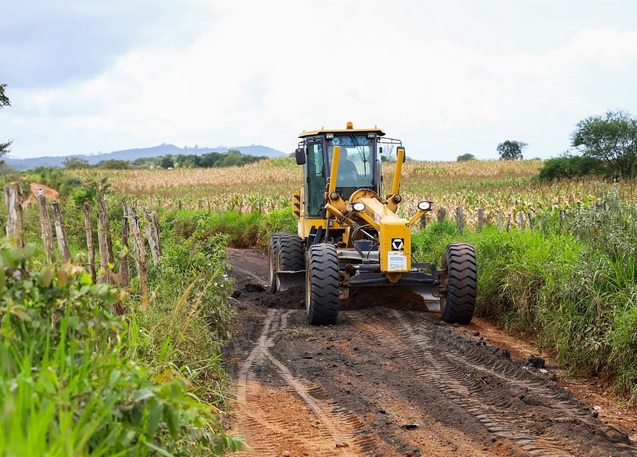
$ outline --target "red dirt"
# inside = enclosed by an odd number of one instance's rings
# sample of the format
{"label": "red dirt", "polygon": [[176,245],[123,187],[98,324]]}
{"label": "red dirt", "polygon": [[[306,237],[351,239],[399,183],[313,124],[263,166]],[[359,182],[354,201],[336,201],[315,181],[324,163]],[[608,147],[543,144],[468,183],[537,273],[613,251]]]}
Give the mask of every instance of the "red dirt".
{"label": "red dirt", "polygon": [[40,188],[43,194],[47,200],[59,200],[59,194],[56,190],[49,187],[43,184],[37,183],[30,183],[30,193],[26,198],[23,203],[24,206],[27,206],[37,201],[38,191]]}

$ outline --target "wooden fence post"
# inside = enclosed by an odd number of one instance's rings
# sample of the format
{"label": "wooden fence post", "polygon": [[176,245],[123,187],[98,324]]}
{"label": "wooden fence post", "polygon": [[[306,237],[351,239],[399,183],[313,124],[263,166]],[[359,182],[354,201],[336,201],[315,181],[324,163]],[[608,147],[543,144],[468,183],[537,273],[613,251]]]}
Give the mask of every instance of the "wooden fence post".
{"label": "wooden fence post", "polygon": [[72,259],[66,236],[66,235],[59,204],[57,201],[52,201],[51,206],[53,211],[55,222],[56,234],[58,245],[63,261],[64,262],[71,262]]}
{"label": "wooden fence post", "polygon": [[46,199],[43,195],[37,197],[39,209],[41,228],[41,235],[45,249],[46,256],[49,263],[55,263],[56,259],[53,242],[53,237],[50,219],[49,217]]}
{"label": "wooden fence post", "polygon": [[142,301],[141,308],[143,310],[147,309],[148,305],[148,286],[146,260],[146,251],[144,243],[144,239],[141,233],[139,222],[139,218],[131,206],[128,206],[129,221],[134,243],[134,255],[136,262],[138,275],[140,283],[140,289]]}
{"label": "wooden fence post", "polygon": [[90,203],[86,200],[83,204],[84,218],[84,222],[88,255],[88,265],[91,276],[93,283],[96,283],[95,253],[95,247],[93,241],[93,235],[91,219],[91,210]]}
{"label": "wooden fence post", "polygon": [[122,232],[122,251],[120,254],[120,271],[122,286],[124,287],[128,287],[130,283],[130,274],[128,266],[128,246],[129,226],[129,222],[126,204],[125,199],[122,202],[123,209]]}
{"label": "wooden fence post", "polygon": [[456,210],[457,227],[460,232],[462,232],[464,228],[464,217],[463,210],[461,207],[457,207]]}
{"label": "wooden fence post", "polygon": [[480,231],[482,230],[484,223],[484,210],[481,208],[478,209],[477,224],[477,230]]}
{"label": "wooden fence post", "polygon": [[521,229],[525,229],[525,221],[523,212],[518,212],[517,217],[518,215],[518,227]]}
{"label": "wooden fence post", "polygon": [[145,229],[150,248],[153,261],[156,264],[159,260],[161,256],[161,251],[160,234],[158,218],[156,211],[149,211],[145,209],[143,210],[147,223]]}
{"label": "wooden fence post", "polygon": [[420,227],[421,229],[425,229],[427,225],[428,213],[426,213],[422,215],[420,219]]}
{"label": "wooden fence post", "polygon": [[110,235],[109,220],[108,221],[107,207],[102,194],[98,189],[97,197],[98,201],[98,238],[100,257],[100,268],[103,272],[102,280],[105,280],[107,283],[112,284],[112,279],[109,264],[114,265],[114,258],[112,248],[112,243]]}
{"label": "wooden fence post", "polygon": [[16,244],[16,246],[21,248],[25,246],[24,231],[23,209],[22,206],[22,192],[19,183],[12,183],[12,184],[5,186],[5,201],[7,205],[8,212],[8,216],[6,224],[6,234],[9,239]]}
{"label": "wooden fence post", "polygon": [[445,220],[447,211],[446,210],[444,207],[440,207],[437,212],[437,216],[438,222],[442,222]]}

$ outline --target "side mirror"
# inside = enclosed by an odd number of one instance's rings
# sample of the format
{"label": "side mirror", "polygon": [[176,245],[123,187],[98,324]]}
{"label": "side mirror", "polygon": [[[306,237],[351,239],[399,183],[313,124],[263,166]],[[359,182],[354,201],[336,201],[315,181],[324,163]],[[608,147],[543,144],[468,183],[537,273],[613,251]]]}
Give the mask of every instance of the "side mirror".
{"label": "side mirror", "polygon": [[297,165],[304,165],[306,162],[306,157],[305,150],[302,148],[297,148],[295,151],[295,156]]}

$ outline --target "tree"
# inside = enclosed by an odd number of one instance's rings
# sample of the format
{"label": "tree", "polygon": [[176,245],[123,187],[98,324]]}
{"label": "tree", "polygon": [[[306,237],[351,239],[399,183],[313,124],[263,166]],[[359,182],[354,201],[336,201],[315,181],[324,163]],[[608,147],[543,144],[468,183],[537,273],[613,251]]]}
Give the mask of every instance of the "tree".
{"label": "tree", "polygon": [[103,169],[130,169],[130,162],[126,160],[109,159],[101,161],[96,166]]}
{"label": "tree", "polygon": [[170,153],[169,155],[163,156],[160,159],[160,160],[159,164],[161,168],[166,169],[170,169],[174,168],[174,161],[173,157]]}
{"label": "tree", "polygon": [[499,154],[501,160],[520,160],[523,158],[522,151],[528,144],[523,142],[507,140],[497,146],[497,150]]}
{"label": "tree", "polygon": [[[6,84],[0,84],[0,109],[6,106],[11,106],[9,98],[5,94],[5,90]],[[5,143],[0,143],[0,157],[4,156],[5,154],[9,152],[9,147],[12,143],[12,141],[9,141]],[[1,160],[0,163],[4,163]]]}
{"label": "tree", "polygon": [[75,156],[71,156],[63,160],[63,166],[68,169],[81,169],[90,168],[90,164],[89,164],[88,160]]}
{"label": "tree", "polygon": [[467,153],[465,154],[463,154],[457,157],[457,161],[460,162],[476,160],[476,158],[473,154]]}
{"label": "tree", "polygon": [[573,146],[579,150],[585,156],[599,159],[612,169],[619,176],[626,178],[636,177],[637,151],[637,120],[628,113],[623,111],[609,111],[603,116],[591,116],[579,122],[571,138]]}

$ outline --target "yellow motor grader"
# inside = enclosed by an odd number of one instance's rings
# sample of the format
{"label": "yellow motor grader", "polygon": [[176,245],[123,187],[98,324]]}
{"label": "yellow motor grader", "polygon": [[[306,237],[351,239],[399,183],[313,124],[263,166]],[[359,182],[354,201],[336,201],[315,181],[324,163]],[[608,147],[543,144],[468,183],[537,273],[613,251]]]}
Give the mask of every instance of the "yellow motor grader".
{"label": "yellow motor grader", "polygon": [[[477,287],[477,269],[473,246],[465,243],[451,243],[446,247],[439,270],[434,263],[423,263],[413,260],[411,244],[412,227],[424,214],[432,210],[432,201],[419,201],[415,214],[408,219],[398,216],[397,211],[402,199],[399,191],[402,166],[405,160],[405,150],[400,140],[385,137],[385,133],[378,128],[357,129],[349,121],[344,129],[324,129],[302,132],[295,154],[297,164],[303,166],[304,185],[293,195],[294,213],[298,220],[298,234],[276,232],[269,240],[269,290],[274,293],[295,286],[304,286],[307,316],[311,325],[324,325],[336,323],[341,301],[349,298],[351,290],[359,288],[377,288],[379,292],[388,287],[408,288],[422,296],[429,309],[440,312],[442,320],[452,323],[468,324],[474,315]],[[382,197],[381,154],[394,154],[395,149],[395,171],[389,195]]]}

